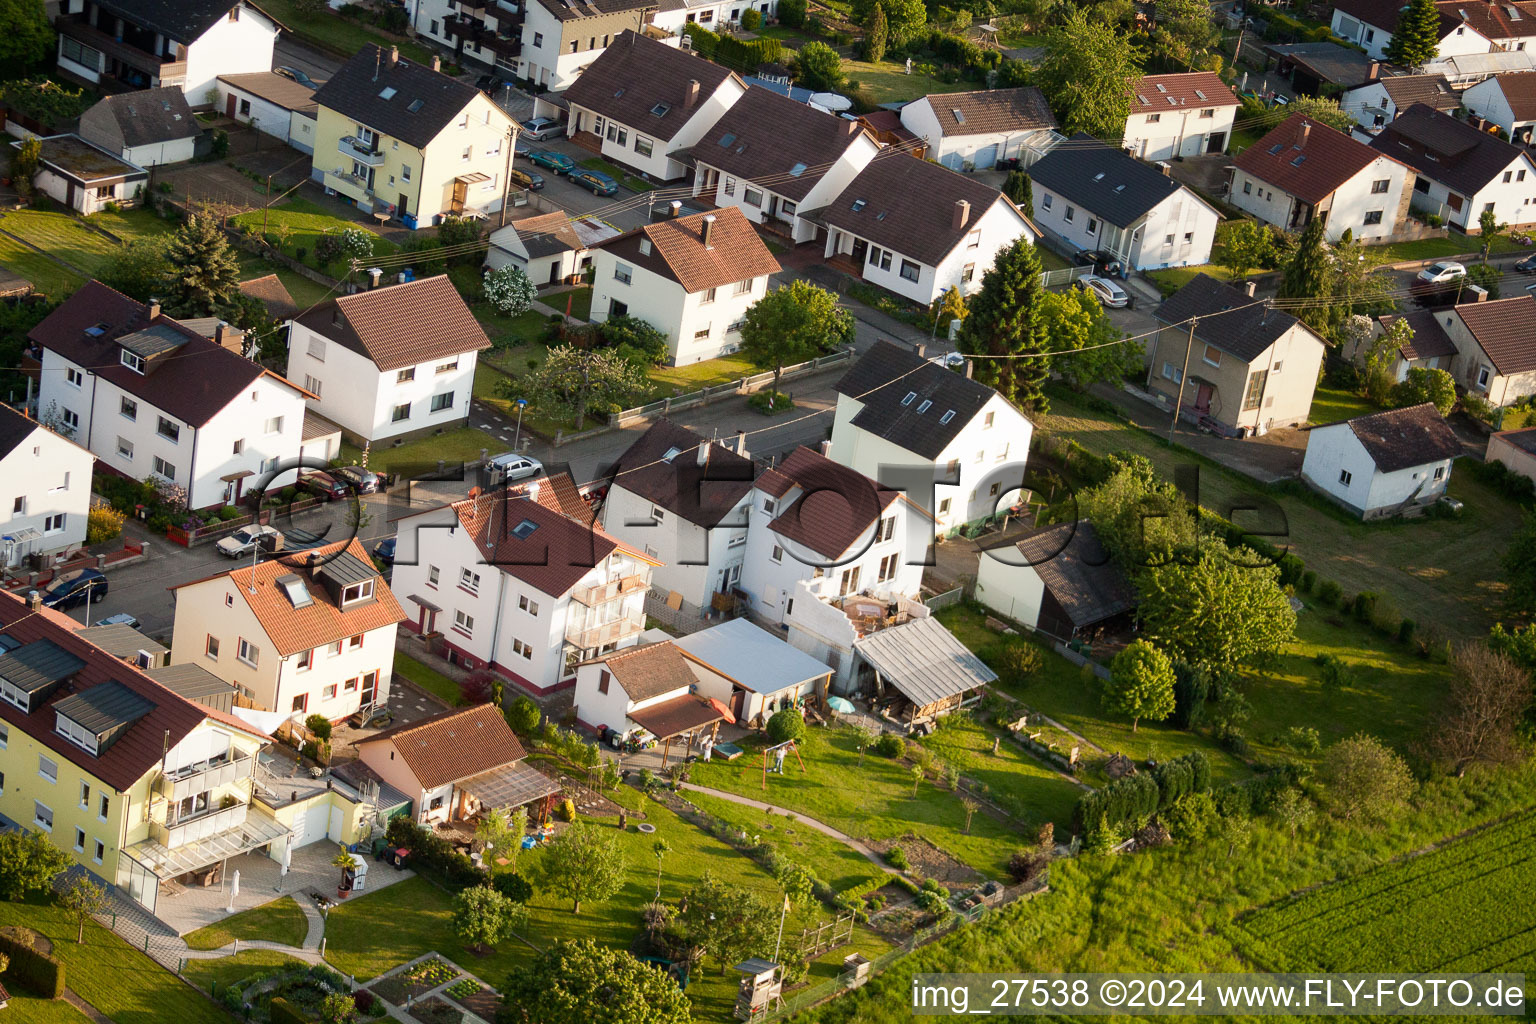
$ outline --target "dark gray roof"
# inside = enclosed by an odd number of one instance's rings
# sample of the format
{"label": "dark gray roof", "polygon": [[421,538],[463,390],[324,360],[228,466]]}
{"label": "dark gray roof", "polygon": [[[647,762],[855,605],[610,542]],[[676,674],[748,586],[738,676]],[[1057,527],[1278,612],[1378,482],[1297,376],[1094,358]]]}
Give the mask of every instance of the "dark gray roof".
{"label": "dark gray roof", "polygon": [[1161,304],[1154,312],[1155,318],[1168,325],[1186,325],[1190,317],[1201,317],[1195,329],[1195,338],[1249,362],[1258,357],[1299,321],[1293,316],[1270,309],[1265,301],[1252,299],[1236,289],[1202,273]]}
{"label": "dark gray roof", "polygon": [[1522,155],[1522,149],[1423,103],[1416,103],[1398,116],[1382,130],[1371,143],[1372,148],[1412,167],[1420,174],[1469,197],[1486,187]]}
{"label": "dark gray roof", "polygon": [[1319,80],[1332,83],[1348,88],[1364,84],[1369,81],[1372,74],[1373,62],[1364,52],[1329,42],[1309,42],[1293,44],[1273,45],[1268,47],[1273,53],[1302,67]]}
{"label": "dark gray roof", "polygon": [[166,324],[155,324],[144,329],[126,334],[118,339],[120,346],[145,359],[150,359],[183,347],[190,339],[186,334]]}
{"label": "dark gray roof", "polygon": [[241,5],[241,0],[97,0],[99,6],[136,24],[151,28],[184,43],[194,42],[216,22],[228,15],[230,9]]}
{"label": "dark gray roof", "polygon": [[926,617],[877,631],[854,642],[855,652],[877,671],[881,677],[919,707],[961,694],[995,681],[998,676],[933,617]]}
{"label": "dark gray roof", "polygon": [[344,551],[314,569],[316,577],[339,586],[346,586],[378,578],[380,574],[375,566],[365,563],[350,553]]}
{"label": "dark gray roof", "polygon": [[1410,360],[1455,356],[1458,350],[1442,325],[1437,310],[1418,310],[1402,315],[1384,315],[1378,318],[1383,328],[1388,328],[1399,318],[1406,320],[1413,333],[1412,339],[1400,349],[1403,358]]}
{"label": "dark gray roof", "polygon": [[80,116],[79,134],[90,142],[112,151],[196,137],[201,134],[201,129],[180,87],[173,86],[125,93],[104,98]]}
{"label": "dark gray roof", "polygon": [[316,91],[314,101],[402,142],[423,149],[477,96],[476,87],[401,57],[392,61],[390,52],[375,44],[365,45],[331,78]]}
{"label": "dark gray roof", "polygon": [[55,711],[93,733],[100,735],[118,727],[129,725],[148,714],[155,706],[151,701],[120,682],[109,680],[59,700],[52,705]]}
{"label": "dark gray roof", "polygon": [[1463,453],[1463,447],[1457,436],[1432,403],[1424,403],[1416,406],[1383,411],[1349,419],[1347,424],[1381,472],[1392,472],[1457,457]]}
{"label": "dark gray roof", "polygon": [[132,658],[141,650],[157,657],[168,653],[168,649],[133,627],[121,623],[95,626],[79,630],[79,635],[117,658]]}
{"label": "dark gray roof", "polygon": [[201,702],[206,698],[222,696],[234,690],[232,684],[213,674],[198,664],[187,663],[148,670],[146,674],[157,683],[190,700]]}
{"label": "dark gray roof", "polygon": [[18,689],[32,693],[69,678],[81,670],[87,663],[50,640],[42,639],[18,647],[0,657],[0,677]]}
{"label": "dark gray roof", "polygon": [[[724,67],[626,29],[612,42],[563,93],[568,103],[582,106],[648,136],[668,143],[733,73]],[[690,82],[698,82],[699,90],[694,104],[686,102]]]}
{"label": "dark gray roof", "polygon": [[1135,608],[1133,592],[1125,576],[1107,555],[1092,525],[1085,520],[1042,527],[1018,540],[1014,545],[1076,627],[1084,628]]}
{"label": "dark gray roof", "polygon": [[718,525],[752,488],[756,469],[751,461],[717,443],[710,445],[704,466],[698,463],[699,445],[708,444],[708,439],[662,417],[641,435],[619,459],[613,483],[699,526],[710,528]]}
{"label": "dark gray roof", "polygon": [[[856,426],[926,458],[934,459],[996,393],[990,388],[918,355],[913,351],[881,339],[834,384],[834,390],[864,404],[851,422]],[[950,409],[956,414],[946,423],[941,421]]]}
{"label": "dark gray roof", "polygon": [[629,11],[655,10],[658,6],[657,0],[538,0],[545,9],[559,21],[571,21]]}
{"label": "dark gray roof", "polygon": [[7,406],[0,404],[0,458],[6,456],[33,433],[40,426],[37,422]]}
{"label": "dark gray roof", "polygon": [[764,88],[752,87],[733,105],[690,151],[696,163],[708,164],[731,175],[765,184],[772,192],[800,202],[864,131],[857,122],[842,119]]}
{"label": "dark gray roof", "polygon": [[1058,194],[1111,224],[1121,228],[1128,228],[1181,188],[1179,182],[1134,158],[1122,150],[1107,146],[1085,133],[1077,133],[1067,145],[1058,146],[1030,167],[1029,173],[1035,184]]}

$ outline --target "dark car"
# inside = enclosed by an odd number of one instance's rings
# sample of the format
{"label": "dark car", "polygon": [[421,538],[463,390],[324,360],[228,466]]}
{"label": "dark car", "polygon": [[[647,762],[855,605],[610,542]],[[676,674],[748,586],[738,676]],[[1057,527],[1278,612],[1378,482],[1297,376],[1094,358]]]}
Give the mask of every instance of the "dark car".
{"label": "dark car", "polygon": [[300,486],[325,502],[348,498],[350,491],[348,486],[328,473],[320,471],[302,473],[298,481]]}
{"label": "dark car", "polygon": [[531,191],[538,191],[543,189],[545,185],[545,180],[543,176],[534,171],[517,168],[512,168],[510,172],[510,178],[515,187],[519,187]]}
{"label": "dark car", "polygon": [[591,191],[596,195],[607,196],[615,194],[618,189],[618,182],[608,175],[598,171],[582,171],[570,175],[569,181]]}
{"label": "dark car", "polygon": [[528,161],[551,170],[559,174],[570,174],[574,172],[576,167],[575,161],[570,157],[551,150],[536,149],[529,152]]}
{"label": "dark car", "polygon": [[1081,250],[1074,255],[1074,263],[1079,266],[1088,266],[1093,268],[1096,274],[1107,277],[1116,277],[1124,279],[1126,275],[1124,265],[1120,258],[1102,250]]}
{"label": "dark car", "polygon": [[77,607],[88,600],[92,603],[98,603],[107,595],[109,587],[107,579],[100,571],[87,568],[66,576],[53,584],[43,597],[43,603],[46,607],[65,610]]}
{"label": "dark car", "polygon": [[379,541],[373,548],[373,556],[381,562],[387,565],[394,565],[397,538],[389,537]]}
{"label": "dark car", "polygon": [[380,489],[380,480],[378,476],[370,471],[360,466],[351,465],[336,468],[330,474],[340,482],[353,484],[358,493],[366,494],[374,493]]}
{"label": "dark car", "polygon": [[311,90],[316,89],[319,85],[301,70],[290,66],[278,66],[273,68],[274,73],[297,83]]}
{"label": "dark car", "polygon": [[1536,274],[1536,252],[1523,257],[1514,264],[1514,270],[1521,273],[1532,274]]}

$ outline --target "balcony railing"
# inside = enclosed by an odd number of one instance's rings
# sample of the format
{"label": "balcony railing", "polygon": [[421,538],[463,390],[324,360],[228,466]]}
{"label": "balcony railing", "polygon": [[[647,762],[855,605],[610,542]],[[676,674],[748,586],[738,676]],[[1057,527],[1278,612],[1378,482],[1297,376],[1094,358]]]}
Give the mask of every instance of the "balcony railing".
{"label": "balcony railing", "polygon": [[592,607],[609,602],[647,587],[647,582],[645,576],[637,574],[623,577],[604,583],[575,588],[572,592],[572,599],[581,604]]}
{"label": "balcony railing", "polygon": [[139,70],[161,85],[183,84],[187,71],[186,60],[177,60],[141,49],[110,34],[84,21],[77,15],[59,15],[55,20],[55,26],[61,34],[71,37],[117,61]]}
{"label": "balcony railing", "polygon": [[236,829],[245,823],[249,810],[249,804],[237,803],[232,806],[213,811],[170,825],[152,823],[152,835],[161,845],[170,850]]}
{"label": "balcony railing", "polygon": [[566,640],[576,647],[583,650],[594,649],[638,635],[644,628],[644,617],[629,617],[586,628],[574,623],[566,631]]}
{"label": "balcony railing", "polygon": [[161,777],[158,794],[175,803],[198,793],[211,791],[252,776],[254,769],[255,759],[247,754],[234,759],[200,767],[192,766]]}
{"label": "balcony railing", "polygon": [[377,149],[368,146],[352,136],[344,136],[338,140],[338,148],[339,152],[368,166],[373,167],[381,166],[385,160],[385,154]]}

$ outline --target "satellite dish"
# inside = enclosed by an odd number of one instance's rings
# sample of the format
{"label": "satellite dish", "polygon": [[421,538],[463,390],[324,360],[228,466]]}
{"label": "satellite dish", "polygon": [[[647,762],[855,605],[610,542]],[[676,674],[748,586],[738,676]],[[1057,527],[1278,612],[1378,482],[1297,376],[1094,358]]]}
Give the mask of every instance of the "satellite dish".
{"label": "satellite dish", "polygon": [[838,94],[827,92],[822,92],[811,95],[809,102],[812,105],[829,112],[839,112],[851,109],[852,101],[848,98]]}

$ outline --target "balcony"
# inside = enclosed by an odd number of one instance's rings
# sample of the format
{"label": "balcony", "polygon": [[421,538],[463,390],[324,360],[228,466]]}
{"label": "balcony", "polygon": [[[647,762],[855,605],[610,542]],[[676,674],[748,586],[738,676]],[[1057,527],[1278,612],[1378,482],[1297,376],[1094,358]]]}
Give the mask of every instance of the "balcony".
{"label": "balcony", "polygon": [[338,140],[338,149],[340,153],[370,167],[381,167],[386,159],[384,153],[375,147],[371,147],[352,136],[345,136]]}
{"label": "balcony", "polygon": [[566,633],[566,641],[582,650],[596,649],[638,635],[644,628],[644,616],[635,616],[584,628],[575,622],[568,626]]}
{"label": "balcony", "polygon": [[155,841],[168,850],[172,850],[237,830],[245,823],[249,810],[249,803],[237,803],[231,806],[207,812],[171,825],[152,823],[151,834]]}
{"label": "balcony", "polygon": [[176,60],[144,50],[88,23],[79,15],[59,15],[55,20],[55,26],[60,34],[74,39],[86,46],[101,53],[123,67],[113,68],[110,62],[107,67],[97,69],[100,74],[143,87],[185,85],[187,66],[186,60]]}
{"label": "balcony", "polygon": [[158,795],[171,801],[176,802],[199,793],[214,790],[253,776],[255,759],[247,754],[232,759],[212,764],[205,763],[188,767],[161,777],[157,785]]}
{"label": "balcony", "polygon": [[645,575],[635,574],[610,581],[606,583],[574,588],[571,594],[573,600],[588,607],[593,607],[610,602],[628,594],[645,589],[648,585]]}

